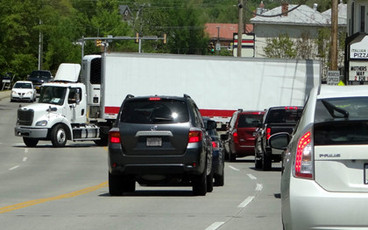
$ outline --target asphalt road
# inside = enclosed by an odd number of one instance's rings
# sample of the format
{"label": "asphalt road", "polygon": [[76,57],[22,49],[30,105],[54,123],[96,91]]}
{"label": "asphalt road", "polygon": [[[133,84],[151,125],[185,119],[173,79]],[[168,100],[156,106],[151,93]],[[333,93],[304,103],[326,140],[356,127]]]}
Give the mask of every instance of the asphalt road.
{"label": "asphalt road", "polygon": [[213,230],[217,229],[235,230],[239,229],[246,230],[275,230],[282,229],[281,223],[279,191],[280,175],[280,165],[276,164],[272,171],[266,172],[255,170],[252,157],[240,159],[236,162],[226,162],[225,175],[225,187],[215,187],[213,192],[203,197],[192,196],[191,187],[147,187],[137,186],[137,191],[122,197],[109,197],[107,185],[107,148],[99,147],[92,142],[69,142],[65,148],[53,148],[50,141],[40,142],[36,148],[27,148],[19,137],[15,137],[13,131],[16,119],[16,110],[21,103],[10,103],[8,98],[2,99],[0,94],[0,195],[0,217],[1,229],[36,229],[41,230],[48,229],[126,229],[130,230],[139,229],[170,229]]}

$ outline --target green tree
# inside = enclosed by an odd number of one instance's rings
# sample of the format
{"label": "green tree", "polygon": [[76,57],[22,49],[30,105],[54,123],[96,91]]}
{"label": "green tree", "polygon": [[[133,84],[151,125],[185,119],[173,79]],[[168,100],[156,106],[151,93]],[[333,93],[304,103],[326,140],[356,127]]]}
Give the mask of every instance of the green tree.
{"label": "green tree", "polygon": [[289,38],[288,34],[280,34],[279,37],[271,39],[267,39],[267,44],[265,48],[264,47],[264,51],[267,57],[272,58],[286,58],[292,59],[290,58],[295,58],[297,54],[293,41]]}

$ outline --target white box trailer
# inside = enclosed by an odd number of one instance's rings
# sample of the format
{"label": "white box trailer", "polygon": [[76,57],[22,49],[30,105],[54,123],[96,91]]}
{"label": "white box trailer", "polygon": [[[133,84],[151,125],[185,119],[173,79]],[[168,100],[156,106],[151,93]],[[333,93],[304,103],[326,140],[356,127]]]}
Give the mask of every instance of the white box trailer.
{"label": "white box trailer", "polygon": [[[181,55],[151,54],[106,53],[101,56],[97,55],[88,55],[84,58],[82,72],[82,80],[87,86],[90,105],[90,116],[106,119],[115,119],[124,98],[129,94],[137,96],[150,95],[173,95],[180,96],[187,94],[192,97],[201,111],[202,115],[212,117],[218,121],[227,122],[236,109],[253,110],[263,110],[273,106],[299,106],[303,105],[311,89],[320,84],[320,76],[321,70],[319,61],[311,60],[244,58],[209,56]],[[101,81],[96,81],[97,75],[101,75]]]}

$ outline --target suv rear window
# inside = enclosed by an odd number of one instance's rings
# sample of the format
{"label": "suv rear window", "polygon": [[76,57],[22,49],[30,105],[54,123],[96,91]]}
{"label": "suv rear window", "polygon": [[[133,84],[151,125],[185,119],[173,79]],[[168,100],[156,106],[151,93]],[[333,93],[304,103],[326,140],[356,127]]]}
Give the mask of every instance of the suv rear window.
{"label": "suv rear window", "polygon": [[166,99],[160,98],[156,100],[149,100],[149,98],[144,99],[138,99],[128,100],[123,104],[123,108],[120,120],[126,123],[156,124],[165,124],[187,122],[189,121],[189,116],[187,106],[185,101],[178,100],[172,99]]}
{"label": "suv rear window", "polygon": [[239,128],[252,127],[258,127],[262,122],[263,115],[261,114],[240,114],[238,121],[238,126]]}
{"label": "suv rear window", "polygon": [[302,113],[302,109],[277,109],[269,111],[268,120],[267,122],[270,123],[291,123],[296,124],[300,118]]}

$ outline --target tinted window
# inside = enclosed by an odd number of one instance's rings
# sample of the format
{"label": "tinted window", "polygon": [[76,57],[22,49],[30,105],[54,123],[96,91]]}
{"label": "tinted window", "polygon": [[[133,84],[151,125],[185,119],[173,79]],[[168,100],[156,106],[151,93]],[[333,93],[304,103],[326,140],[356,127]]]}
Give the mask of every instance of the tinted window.
{"label": "tinted window", "polygon": [[15,84],[13,88],[18,88],[31,89],[32,88],[32,84],[30,83],[19,83],[19,82]]}
{"label": "tinted window", "polygon": [[364,119],[368,119],[368,97],[353,97],[349,98],[332,98],[328,99],[318,100],[316,106],[315,119],[315,123],[323,122],[328,121],[345,119],[351,120]]}
{"label": "tinted window", "polygon": [[147,99],[140,99],[136,100],[127,100],[123,105],[123,109],[121,115],[121,122],[132,123],[150,124],[154,124],[188,122],[189,118],[187,106],[185,101],[176,100],[172,99],[164,99],[151,101]]}
{"label": "tinted window", "polygon": [[263,115],[255,114],[241,114],[239,117],[238,122],[238,126],[239,128],[244,127],[257,127],[261,124]]}
{"label": "tinted window", "polygon": [[368,120],[364,121],[343,121],[319,123],[314,126],[314,141],[315,145],[338,145],[361,144],[368,144]]}
{"label": "tinted window", "polygon": [[301,109],[278,109],[276,110],[271,110],[269,111],[268,120],[267,122],[270,123],[293,123],[295,124],[300,119],[302,111]]}

